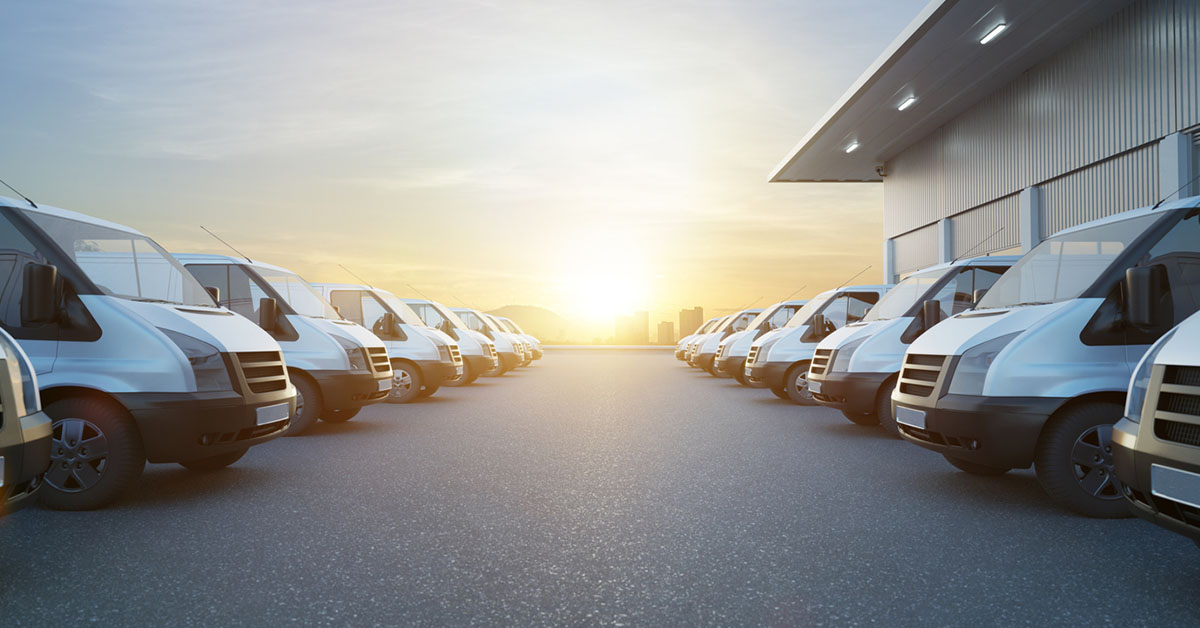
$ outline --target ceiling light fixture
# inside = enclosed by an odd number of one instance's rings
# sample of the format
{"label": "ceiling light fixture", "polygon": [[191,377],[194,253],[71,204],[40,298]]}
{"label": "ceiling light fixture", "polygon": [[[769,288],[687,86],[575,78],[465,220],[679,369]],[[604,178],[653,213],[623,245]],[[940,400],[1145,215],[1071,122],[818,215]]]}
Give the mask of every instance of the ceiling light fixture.
{"label": "ceiling light fixture", "polygon": [[915,97],[909,97],[901,103],[898,107],[898,111],[903,111],[912,106],[916,101]]}
{"label": "ceiling light fixture", "polygon": [[844,152],[848,154],[853,152],[858,149],[860,145],[857,141],[854,141],[845,148]]}
{"label": "ceiling light fixture", "polygon": [[1007,27],[1006,23],[1001,23],[996,26],[981,39],[979,43],[985,45],[1000,35]]}

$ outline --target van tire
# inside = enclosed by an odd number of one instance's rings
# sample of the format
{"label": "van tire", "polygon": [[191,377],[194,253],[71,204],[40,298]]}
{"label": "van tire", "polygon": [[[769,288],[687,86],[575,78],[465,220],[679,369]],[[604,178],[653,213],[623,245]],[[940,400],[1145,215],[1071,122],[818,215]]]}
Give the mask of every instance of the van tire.
{"label": "van tire", "polygon": [[879,422],[876,416],[869,414],[857,414],[842,410],[842,414],[846,419],[858,425],[869,426],[877,425]]}
{"label": "van tire", "polygon": [[888,435],[900,439],[900,432],[893,411],[891,399],[893,393],[897,385],[898,377],[892,377],[885,381],[880,389],[876,400],[875,413],[878,423]]}
{"label": "van tire", "polygon": [[[790,400],[798,405],[811,406],[817,405],[808,391],[807,380],[807,374],[809,366],[809,362],[801,362],[791,367],[787,372],[784,379],[785,383],[784,388]],[[802,390],[801,391],[801,380],[803,380]]]}
{"label": "van tire", "polygon": [[723,379],[727,379],[732,377],[732,375],[720,370],[715,360],[710,371],[710,373],[715,377]]}
{"label": "van tire", "polygon": [[297,409],[293,414],[284,434],[286,436],[300,436],[309,430],[316,422],[323,409],[323,399],[319,388],[316,383],[307,376],[301,373],[293,371],[288,374],[297,391]]}
{"label": "van tire", "polygon": [[1069,407],[1055,414],[1043,429],[1035,454],[1035,471],[1040,484],[1053,501],[1081,515],[1094,518],[1122,518],[1131,516],[1112,466],[1112,426],[1123,416],[1123,407],[1117,403],[1093,402]]}
{"label": "van tire", "polygon": [[[38,500],[51,509],[73,511],[97,509],[110,504],[135,483],[145,467],[146,459],[139,431],[128,412],[110,401],[93,398],[65,398],[46,405],[45,412],[52,420],[51,468],[47,472]],[[107,454],[89,460],[87,443],[97,438],[103,440],[94,444],[106,446]],[[90,477],[95,478],[90,486],[84,487],[77,472],[89,467],[95,475],[82,476],[85,481]],[[74,471],[70,468],[72,464],[79,465]]]}
{"label": "van tire", "polygon": [[416,398],[421,391],[423,379],[420,369],[410,362],[398,361],[392,364],[393,374],[393,380],[392,387],[386,399],[387,403],[407,403]]}
{"label": "van tire", "polygon": [[320,417],[322,421],[330,423],[343,423],[350,420],[358,414],[362,408],[358,408],[326,410]]}
{"label": "van tire", "polygon": [[1010,469],[1006,468],[989,466],[969,461],[943,454],[943,457],[953,466],[962,471],[972,475],[985,476],[998,476],[1007,473]]}
{"label": "van tire", "polygon": [[430,386],[426,385],[428,386],[424,386],[417,396],[419,398],[426,398],[431,396],[437,392],[440,388],[440,385]]}
{"label": "van tire", "polygon": [[248,450],[246,449],[239,450],[186,462],[178,463],[189,470],[197,472],[210,472],[225,468],[233,464],[242,458]]}
{"label": "van tire", "polygon": [[461,375],[453,379],[444,381],[442,385],[453,387],[459,387],[468,385],[474,381],[478,376],[472,366],[470,361],[463,359],[463,370]]}
{"label": "van tire", "polygon": [[737,371],[732,374],[733,378],[742,386],[749,386],[749,384],[745,378],[744,371]]}
{"label": "van tire", "polygon": [[787,401],[791,400],[787,393],[783,388],[771,387],[770,389],[772,393],[776,395],[779,399]]}

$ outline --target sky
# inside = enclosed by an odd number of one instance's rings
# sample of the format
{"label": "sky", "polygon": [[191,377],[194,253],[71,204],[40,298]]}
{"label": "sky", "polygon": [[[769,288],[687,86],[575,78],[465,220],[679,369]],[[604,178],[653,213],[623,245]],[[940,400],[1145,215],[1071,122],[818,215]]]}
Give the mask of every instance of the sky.
{"label": "sky", "polygon": [[252,257],[290,268],[312,281],[355,281],[341,266],[368,281],[400,293],[485,309],[515,304],[540,306],[609,331],[613,314],[649,309],[651,322],[676,319],[679,308],[702,305],[709,315],[819,293],[871,265],[860,281],[877,282],[881,274],[882,188],[872,184],[770,184],[766,180],[774,167],[925,4],[925,0],[502,1],[346,2],[216,0],[192,1],[18,3],[7,8],[0,53],[4,96],[0,101],[0,177],[34,199],[136,227],[173,252],[225,252],[200,226],[206,226]]}

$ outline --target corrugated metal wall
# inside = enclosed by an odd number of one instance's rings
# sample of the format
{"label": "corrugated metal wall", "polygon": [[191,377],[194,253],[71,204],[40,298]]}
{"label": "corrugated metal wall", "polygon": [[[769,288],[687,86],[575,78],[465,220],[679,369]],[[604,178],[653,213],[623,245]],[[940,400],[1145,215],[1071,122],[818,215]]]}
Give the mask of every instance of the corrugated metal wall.
{"label": "corrugated metal wall", "polygon": [[952,232],[953,254],[955,258],[967,255],[982,255],[1015,247],[1020,245],[1019,208],[1019,194],[1012,194],[955,216],[950,219]]}
{"label": "corrugated metal wall", "polygon": [[1041,184],[1042,200],[1041,232],[1047,236],[1065,228],[1122,211],[1155,203],[1159,198],[1158,144],[1150,145]]}
{"label": "corrugated metal wall", "polygon": [[938,240],[937,229],[935,224],[908,233],[894,239],[894,249],[897,262],[895,269],[896,274],[902,274],[938,263]]}
{"label": "corrugated metal wall", "polygon": [[[956,246],[981,230],[991,232],[1003,224],[1016,224],[1016,193],[1024,188],[1045,183],[1043,226],[1049,231],[1156,200],[1158,176],[1154,141],[1200,123],[1200,3],[1196,0],[1144,0],[1130,6],[1048,60],[1026,71],[1022,76],[891,160],[885,182],[885,235],[892,238],[948,217],[954,217]],[[896,269],[913,266],[896,246]],[[957,217],[968,210],[980,215]]]}

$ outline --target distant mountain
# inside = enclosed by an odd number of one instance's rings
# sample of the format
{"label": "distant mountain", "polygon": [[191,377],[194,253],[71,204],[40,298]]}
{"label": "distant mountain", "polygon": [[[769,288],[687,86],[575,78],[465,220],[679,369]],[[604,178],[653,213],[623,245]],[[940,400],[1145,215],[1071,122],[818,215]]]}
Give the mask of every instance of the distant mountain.
{"label": "distant mountain", "polygon": [[578,332],[568,320],[552,311],[541,307],[522,305],[509,305],[487,312],[492,314],[506,317],[514,321],[524,330],[544,343],[554,344],[577,339]]}

